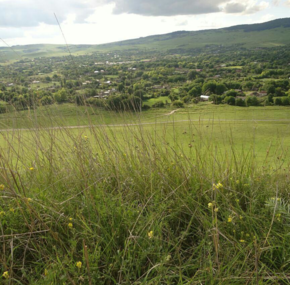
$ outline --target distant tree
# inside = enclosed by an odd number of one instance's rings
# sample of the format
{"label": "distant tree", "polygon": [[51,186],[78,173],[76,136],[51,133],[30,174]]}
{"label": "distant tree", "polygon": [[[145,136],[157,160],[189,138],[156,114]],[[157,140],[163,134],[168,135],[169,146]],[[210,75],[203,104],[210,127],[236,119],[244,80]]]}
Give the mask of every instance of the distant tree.
{"label": "distant tree", "polygon": [[178,100],[175,101],[171,104],[175,107],[179,108],[183,108],[184,107],[184,103],[182,101]]}
{"label": "distant tree", "polygon": [[188,74],[187,76],[188,80],[194,80],[196,78],[197,72],[195,70],[191,70]]}
{"label": "distant tree", "polygon": [[227,88],[224,84],[220,83],[219,82],[216,86],[215,93],[218,95],[222,95],[227,89]]}
{"label": "distant tree", "polygon": [[236,98],[235,104],[237,105],[235,106],[245,106],[246,104],[245,105],[245,100],[244,100],[241,98]]}
{"label": "distant tree", "polygon": [[226,104],[231,105],[235,105],[235,97],[229,96],[227,96],[227,98],[226,96],[224,100]]}

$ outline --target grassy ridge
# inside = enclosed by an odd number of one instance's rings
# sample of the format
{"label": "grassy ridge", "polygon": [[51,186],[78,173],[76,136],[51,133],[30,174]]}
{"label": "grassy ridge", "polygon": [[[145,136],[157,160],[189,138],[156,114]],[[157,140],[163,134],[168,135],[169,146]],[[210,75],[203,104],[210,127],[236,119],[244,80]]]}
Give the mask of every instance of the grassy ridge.
{"label": "grassy ridge", "polygon": [[[138,49],[143,50],[145,49],[163,51],[175,51],[199,49],[209,46],[230,46],[237,45],[246,48],[268,48],[287,45],[290,45],[290,18],[285,18],[272,21],[261,24],[245,25],[221,29],[189,32],[181,31],[168,34],[152,36],[136,39],[100,45],[71,45],[70,50],[74,56],[91,54],[95,52],[105,52],[109,51]],[[0,49],[0,60],[5,59],[3,63],[8,60],[18,60],[21,58],[28,58],[62,56],[67,56],[68,52],[65,45],[54,45],[40,44],[38,45],[16,46],[12,50],[6,47]]]}
{"label": "grassy ridge", "polygon": [[[267,144],[267,136],[262,136],[270,125],[261,130],[256,137],[249,134],[256,128],[248,122],[244,131],[228,124],[188,121],[189,122],[132,126],[128,124],[116,127],[95,126],[85,129],[48,129],[41,127],[27,131],[1,131],[0,214],[1,271],[3,284],[221,284],[288,284],[289,240],[288,229],[289,209],[289,167],[284,160],[287,156],[286,137],[271,134],[278,144],[268,152],[260,149],[262,144]],[[272,152],[279,155],[279,159],[271,157]],[[272,129],[280,129],[281,125],[272,125]],[[37,115],[32,121],[42,122]],[[263,162],[257,156],[257,152],[263,157]]]}

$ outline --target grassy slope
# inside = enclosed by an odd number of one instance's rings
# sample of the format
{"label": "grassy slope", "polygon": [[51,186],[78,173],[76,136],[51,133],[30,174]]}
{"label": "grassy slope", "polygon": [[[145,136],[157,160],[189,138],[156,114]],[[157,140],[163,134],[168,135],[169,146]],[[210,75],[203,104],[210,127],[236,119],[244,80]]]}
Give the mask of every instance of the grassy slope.
{"label": "grassy slope", "polygon": [[[220,45],[229,46],[237,44],[247,48],[268,47],[273,47],[290,44],[290,19],[283,20],[277,20],[261,24],[264,30],[257,30],[255,25],[233,27],[225,29],[212,30],[193,32],[177,32],[169,34],[153,36],[137,39],[102,45],[74,45],[70,46],[72,54],[77,55],[91,54],[92,52],[101,51],[137,49],[152,49],[157,50],[192,49],[205,47],[207,45]],[[63,45],[48,45],[42,44],[40,45],[15,46],[13,51],[8,48],[1,48],[0,52],[1,58],[5,60],[15,60],[21,58],[49,57],[58,56],[64,56],[68,55],[67,48]],[[279,21],[282,21],[280,26],[278,25]]]}
{"label": "grassy slope", "polygon": [[[289,122],[255,122],[257,118],[278,119],[289,119],[289,108],[240,108],[202,104],[183,110],[170,117],[164,116],[170,109],[144,112],[142,121],[168,120],[168,124],[158,124],[137,126],[97,127],[91,125],[84,129],[51,129],[39,128],[28,131],[0,131],[0,223],[1,229],[0,274],[5,274],[0,284],[98,284],[102,285],[113,284],[178,284],[183,285],[202,284],[287,284],[289,275],[290,243],[288,222],[289,218],[289,161],[287,161],[289,144]],[[49,119],[55,120],[59,113],[63,113],[63,125],[91,119],[92,123],[99,122],[93,115],[86,117],[83,109],[62,105],[51,107],[50,116],[39,107],[36,117],[32,112],[21,112],[21,118],[15,118],[16,113],[6,121],[7,126],[16,124],[23,126],[28,122],[33,126],[46,125]],[[111,123],[138,122],[139,116],[126,114],[121,116],[109,114]],[[220,116],[229,120],[251,118],[248,122],[222,122],[209,120]],[[198,120],[190,122],[175,122],[186,118]],[[219,182],[223,184],[218,188],[212,186]],[[199,121],[200,116],[207,121]]]}

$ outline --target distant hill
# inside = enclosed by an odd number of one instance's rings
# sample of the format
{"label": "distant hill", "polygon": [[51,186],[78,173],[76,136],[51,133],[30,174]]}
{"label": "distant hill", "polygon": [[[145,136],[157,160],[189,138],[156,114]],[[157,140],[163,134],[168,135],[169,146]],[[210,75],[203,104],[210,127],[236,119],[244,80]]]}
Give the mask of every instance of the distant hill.
{"label": "distant hill", "polygon": [[279,19],[264,23],[247,25],[241,25],[220,29],[216,29],[196,31],[179,31],[167,34],[152,36],[103,45],[99,47],[107,49],[112,49],[120,47],[151,48],[160,50],[200,48],[209,45],[223,45],[227,46],[234,45],[240,45],[247,48],[264,47],[272,47],[290,44],[290,18],[286,18],[284,19]]}
{"label": "distant hill", "polygon": [[[181,51],[195,49],[201,49],[206,46],[229,46],[236,45],[248,48],[276,47],[290,44],[290,18],[283,18],[259,24],[241,25],[220,29],[205,30],[199,31],[179,31],[167,34],[151,36],[137,39],[129,40],[101,45],[74,45],[70,46],[72,54],[77,55],[88,54],[97,51],[108,51],[130,49],[148,49],[165,51],[166,50],[178,52]],[[0,62],[4,60],[16,59],[22,57],[34,58],[37,57],[46,57],[67,55],[67,48],[63,45],[47,45],[42,44],[38,45],[14,46],[12,50],[6,47],[0,49]]]}

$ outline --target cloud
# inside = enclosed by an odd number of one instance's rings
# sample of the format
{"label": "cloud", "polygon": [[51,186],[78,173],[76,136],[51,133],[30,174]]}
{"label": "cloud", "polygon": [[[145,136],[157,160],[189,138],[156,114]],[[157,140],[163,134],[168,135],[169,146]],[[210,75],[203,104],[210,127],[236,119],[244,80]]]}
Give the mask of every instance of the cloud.
{"label": "cloud", "polygon": [[56,25],[57,23],[53,13],[56,13],[59,21],[63,22],[68,19],[72,22],[77,23],[87,23],[88,18],[103,6],[107,6],[112,7],[113,14],[132,14],[146,16],[174,16],[206,14],[221,12],[230,13],[235,13],[252,14],[262,10],[264,4],[255,5],[255,0],[247,0],[242,4],[233,1],[239,1],[237,0],[147,0],[0,0],[0,27],[35,27],[42,23],[49,25]]}
{"label": "cloud", "polygon": [[223,9],[223,12],[231,14],[236,13],[249,14],[253,14],[261,11],[265,9],[269,6],[269,3],[265,2],[262,2],[258,4],[256,3],[241,4],[236,2],[230,2],[225,5]]}
{"label": "cloud", "polygon": [[115,3],[115,7],[114,12],[116,14],[128,13],[129,14],[135,14],[147,16],[163,16],[186,15],[191,15],[212,13],[221,11],[219,6],[230,1],[228,0],[178,0],[180,1],[172,0],[114,0],[106,0]]}
{"label": "cloud", "polygon": [[98,7],[104,1],[100,0],[61,0],[48,0],[50,1],[42,0],[0,0],[0,27],[30,27],[39,25],[39,23],[51,24],[55,25],[56,21],[54,15],[55,12],[60,22],[64,21],[71,14],[75,15],[75,22],[84,22],[87,17],[94,12],[94,9]]}
{"label": "cloud", "polygon": [[237,3],[229,3],[225,6],[224,11],[226,13],[240,13],[244,12],[247,8],[247,6],[243,4]]}

